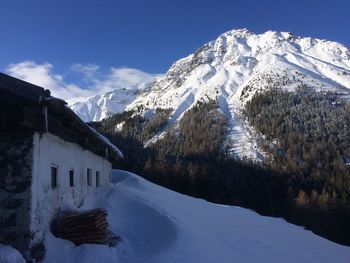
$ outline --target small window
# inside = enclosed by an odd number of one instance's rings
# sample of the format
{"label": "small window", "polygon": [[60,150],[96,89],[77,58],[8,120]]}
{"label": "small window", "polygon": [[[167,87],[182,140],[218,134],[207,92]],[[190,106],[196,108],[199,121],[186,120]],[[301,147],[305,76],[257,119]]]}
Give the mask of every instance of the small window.
{"label": "small window", "polygon": [[88,168],[87,171],[87,185],[90,186],[91,186],[91,182],[92,184],[91,179],[91,169]]}
{"label": "small window", "polygon": [[96,171],[96,187],[99,187],[100,185],[100,175],[99,171]]}
{"label": "small window", "polygon": [[57,167],[55,166],[51,166],[51,185],[52,189],[58,188],[57,187]]}
{"label": "small window", "polygon": [[74,170],[70,170],[69,173],[69,181],[70,187],[74,187]]}

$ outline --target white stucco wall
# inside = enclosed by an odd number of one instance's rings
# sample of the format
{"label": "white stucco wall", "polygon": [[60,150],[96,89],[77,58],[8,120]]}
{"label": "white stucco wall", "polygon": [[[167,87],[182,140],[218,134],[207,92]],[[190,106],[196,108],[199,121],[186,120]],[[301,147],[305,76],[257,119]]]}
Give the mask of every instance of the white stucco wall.
{"label": "white stucco wall", "polygon": [[[33,140],[34,149],[33,152],[33,170],[32,193],[31,225],[32,233],[35,233],[33,239],[33,245],[42,239],[45,231],[54,217],[60,209],[64,210],[70,207],[79,207],[82,203],[85,196],[96,188],[96,171],[99,171],[100,177],[100,186],[108,184],[112,167],[109,161],[73,143],[67,142],[56,136],[47,133],[42,135],[35,133]],[[52,190],[51,183],[51,165],[57,166],[57,187]],[[74,188],[69,185],[69,171],[74,169]],[[91,169],[92,186],[87,186],[87,168]]]}

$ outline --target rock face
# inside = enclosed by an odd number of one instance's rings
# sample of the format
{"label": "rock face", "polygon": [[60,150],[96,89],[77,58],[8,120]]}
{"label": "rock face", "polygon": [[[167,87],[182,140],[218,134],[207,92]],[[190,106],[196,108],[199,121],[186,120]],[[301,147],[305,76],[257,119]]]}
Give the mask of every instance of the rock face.
{"label": "rock face", "polygon": [[[269,31],[262,34],[255,34],[245,29],[239,29],[226,32],[213,41],[209,42],[187,57],[175,62],[165,75],[156,79],[150,88],[139,92],[124,109],[135,109],[141,106],[145,109],[164,108],[173,108],[170,123],[175,125],[181,118],[183,113],[193,106],[198,101],[205,101],[209,99],[217,99],[221,109],[226,116],[229,124],[226,143],[234,156],[241,158],[259,159],[261,155],[257,146],[257,139],[255,133],[240,116],[240,111],[246,102],[257,92],[272,88],[280,88],[288,90],[293,90],[299,86],[306,85],[320,91],[335,91],[340,93],[344,96],[348,96],[350,89],[350,52],[348,48],[338,43],[319,39],[297,37],[290,33]],[[75,111],[81,116],[84,112]]]}
{"label": "rock face", "polygon": [[6,136],[1,136],[0,141],[0,169],[1,173],[0,180],[0,226],[0,243],[11,245],[23,253],[26,258],[30,258],[31,253],[29,249],[30,245],[30,217],[31,195],[32,168],[33,158],[33,134],[30,133],[26,134],[14,134]]}

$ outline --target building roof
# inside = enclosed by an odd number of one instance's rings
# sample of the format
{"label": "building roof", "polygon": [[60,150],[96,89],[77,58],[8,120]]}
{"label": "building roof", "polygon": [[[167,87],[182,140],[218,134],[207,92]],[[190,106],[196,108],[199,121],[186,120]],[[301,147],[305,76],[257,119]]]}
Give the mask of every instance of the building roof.
{"label": "building roof", "polygon": [[93,152],[98,155],[105,157],[112,162],[119,158],[123,157],[121,151],[106,138],[89,126],[83,121],[69,108],[64,100],[51,96],[50,91],[41,87],[35,85],[15,78],[2,73],[0,73],[0,101],[14,105],[17,109],[20,108],[21,112],[19,115],[18,124],[20,128],[24,127],[42,133],[48,132],[60,137],[65,140],[79,144],[80,146]]}
{"label": "building roof", "polygon": [[18,79],[2,73],[0,73],[0,90],[2,91],[6,91],[10,93],[24,98],[29,100],[38,101],[38,98],[46,93],[45,89],[35,85]]}

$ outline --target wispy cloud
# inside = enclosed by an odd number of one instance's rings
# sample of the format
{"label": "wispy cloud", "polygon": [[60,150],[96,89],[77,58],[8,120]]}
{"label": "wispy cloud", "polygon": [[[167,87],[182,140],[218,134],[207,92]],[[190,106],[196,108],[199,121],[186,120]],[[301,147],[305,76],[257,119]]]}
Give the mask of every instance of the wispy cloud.
{"label": "wispy cloud", "polygon": [[97,72],[100,68],[98,65],[94,64],[84,64],[76,63],[78,64],[73,64],[71,67],[71,69],[82,73],[86,75],[91,75]]}
{"label": "wispy cloud", "polygon": [[111,68],[108,81],[117,85],[124,86],[134,86],[144,82],[151,82],[155,77],[155,75],[152,75],[137,69],[129,68]]}
{"label": "wispy cloud", "polygon": [[53,96],[59,97],[67,100],[79,97],[86,97],[116,89],[134,87],[142,83],[153,81],[156,75],[147,73],[137,69],[131,68],[110,68],[107,72],[103,72],[98,65],[92,64],[75,64],[70,67],[71,72],[82,74],[82,81],[83,79],[85,84],[83,88],[74,83],[70,83],[65,80],[62,75],[54,72],[54,66],[48,62],[40,64],[33,61],[24,61],[16,64],[11,64],[6,68],[6,72],[10,75],[45,88],[51,90]]}
{"label": "wispy cloud", "polygon": [[70,69],[73,71],[83,74],[84,80],[88,82],[95,82],[98,77],[100,68],[98,65],[94,64],[82,64],[79,63],[71,65]]}

